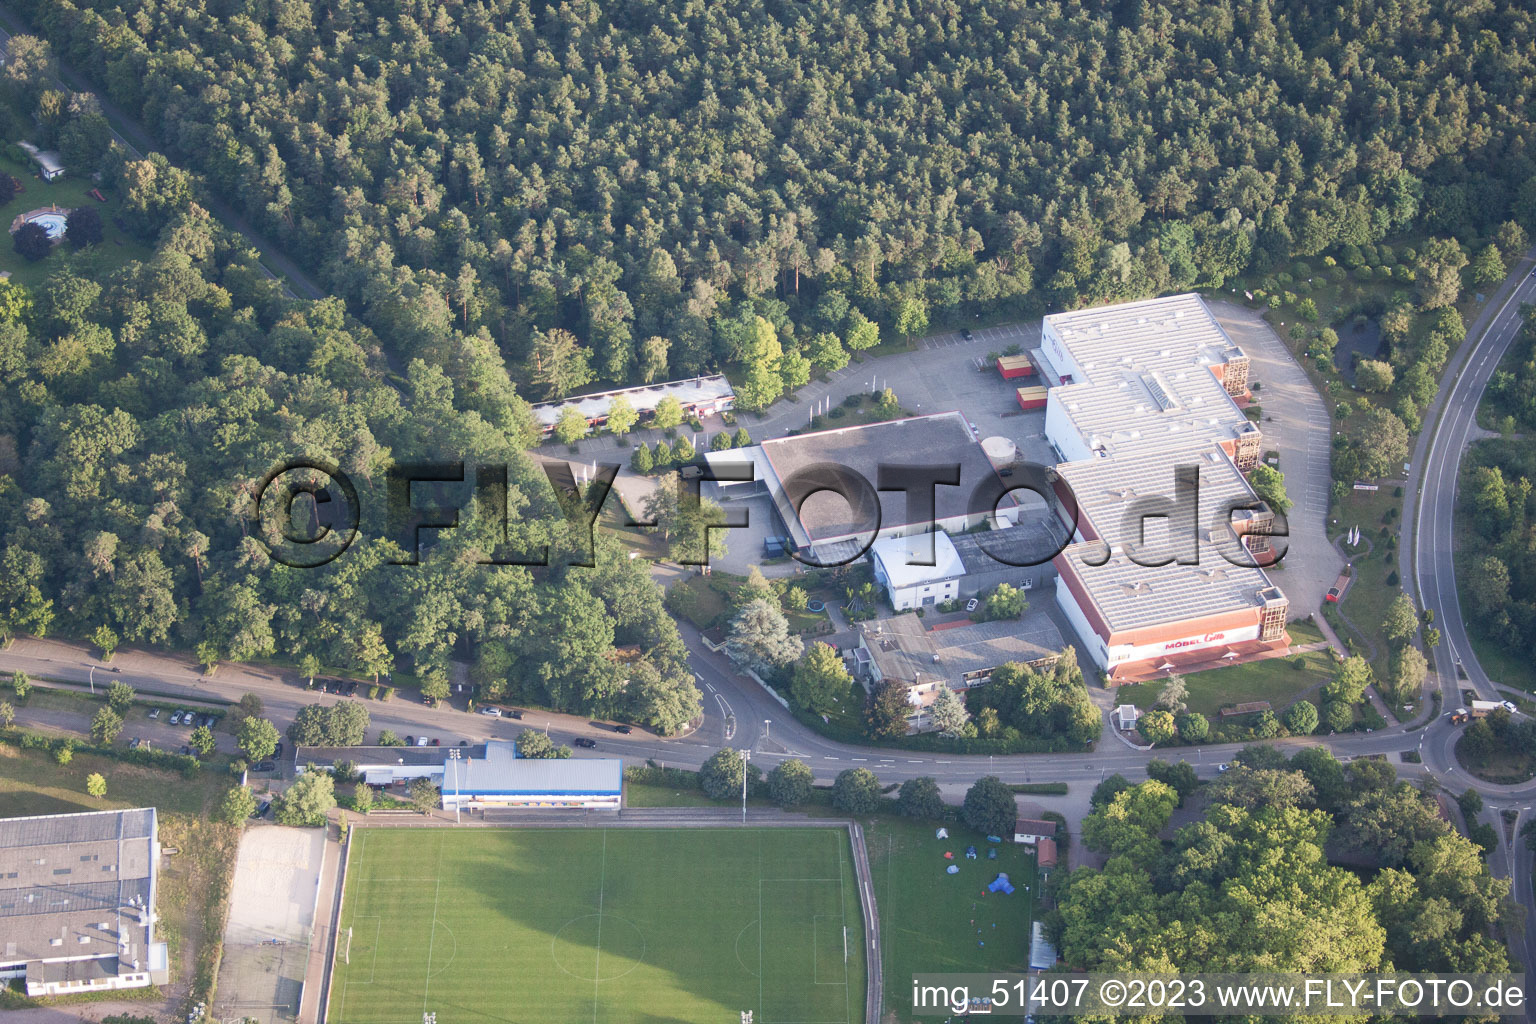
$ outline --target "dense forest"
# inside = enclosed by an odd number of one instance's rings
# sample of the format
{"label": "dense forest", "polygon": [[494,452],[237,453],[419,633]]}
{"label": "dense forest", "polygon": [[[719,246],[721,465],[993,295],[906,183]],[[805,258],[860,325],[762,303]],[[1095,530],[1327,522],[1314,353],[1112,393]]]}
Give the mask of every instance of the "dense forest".
{"label": "dense forest", "polygon": [[[194,648],[201,662],[288,657],[310,676],[326,665],[372,675],[413,672],[425,693],[447,694],[452,660],[470,661],[483,698],[508,697],[583,713],[623,717],[674,733],[701,710],[680,638],[643,561],[632,562],[610,537],[598,536],[591,568],[580,565],[589,550],[548,482],[497,420],[497,408],[523,407],[498,360],[489,360],[476,397],[467,400],[442,367],[413,359],[398,384],[389,380],[376,339],[334,299],[311,303],[287,299],[246,248],[188,198],[187,183],[159,158],[131,162],[114,150],[116,170],[102,186],[140,202],[144,234],[159,237],[151,259],[97,275],[91,248],[49,256],[52,273],[35,290],[0,281],[0,641],[17,632],[85,636],[109,654],[120,641]],[[285,524],[251,517],[253,489],[270,468],[293,458],[330,459],[337,452],[356,485],[363,514],[359,539],[343,555],[318,568],[294,568],[274,560],[257,532]],[[420,565],[402,565],[406,554],[385,531],[385,467],[393,460],[439,458],[445,443],[470,462],[508,465],[508,529],[467,502],[462,528],[444,532]],[[548,568],[482,564],[492,558],[527,557],[546,544],[552,549]],[[623,661],[612,656],[621,644],[640,644],[645,656]],[[468,338],[459,370],[478,359]]]}
{"label": "dense forest", "polygon": [[[1536,91],[1536,28],[1529,6],[1513,2],[1244,0],[1211,3],[838,2],[636,3],[382,0],[21,0],[15,6],[113,101],[146,119],[166,147],[312,267],[398,358],[450,368],[459,333],[502,352],[530,400],[559,395],[594,381],[644,381],[721,368],[737,372],[744,406],[762,405],[855,349],[926,327],[1221,283],[1235,275],[1407,233],[1485,239],[1509,219],[1536,226],[1528,97]],[[776,328],[773,345],[758,345],[758,316]]]}
{"label": "dense forest", "polygon": [[1307,748],[1289,760],[1275,748],[1249,747],[1239,756],[1231,771],[1213,784],[1202,817],[1161,839],[1175,809],[1197,781],[1192,770],[1162,772],[1171,778],[1095,793],[1095,809],[1083,822],[1083,842],[1109,859],[1102,869],[1079,869],[1054,882],[1061,903],[1048,917],[1068,968],[1092,971],[1150,971],[1176,973],[1271,971],[1344,972],[1496,972],[1510,969],[1506,953],[1497,937],[1502,927],[1519,923],[1508,880],[1491,878],[1478,845],[1456,832],[1438,813],[1435,800],[1397,777],[1389,763],[1362,758],[1343,765],[1324,748]]}

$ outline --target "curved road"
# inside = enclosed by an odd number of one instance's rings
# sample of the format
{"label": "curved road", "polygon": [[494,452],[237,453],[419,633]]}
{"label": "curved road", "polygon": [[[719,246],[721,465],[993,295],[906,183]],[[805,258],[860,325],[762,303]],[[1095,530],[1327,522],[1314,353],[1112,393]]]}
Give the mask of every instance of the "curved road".
{"label": "curved road", "polygon": [[[1521,305],[1536,301],[1536,277],[1531,276],[1535,250],[1521,259],[1468,331],[1469,340],[1455,354],[1430,416],[1432,428],[1422,433],[1414,454],[1414,467],[1421,469],[1419,490],[1407,496],[1403,521],[1414,523],[1410,543],[1400,553],[1400,577],[1413,580],[1421,608],[1432,609],[1443,639],[1436,658],[1436,678],[1442,694],[1442,711],[1462,705],[1457,664],[1467,673],[1467,684],[1484,700],[1502,697],[1478,661],[1470,639],[1457,592],[1455,561],[1455,509],[1461,460],[1475,433],[1477,407],[1488,383],[1522,326]],[[1527,914],[1523,933],[1510,936],[1513,958],[1527,965],[1536,946],[1536,895],[1533,891],[1530,856],[1517,834],[1536,797],[1536,785],[1496,787],[1472,778],[1458,767],[1453,749],[1459,732],[1443,716],[1425,729],[1421,740],[1424,765],[1453,792],[1475,787],[1486,795],[1484,819],[1498,828],[1502,845],[1490,862],[1496,873],[1511,876],[1515,897]],[[1502,811],[1516,812],[1513,842],[1500,819]]]}

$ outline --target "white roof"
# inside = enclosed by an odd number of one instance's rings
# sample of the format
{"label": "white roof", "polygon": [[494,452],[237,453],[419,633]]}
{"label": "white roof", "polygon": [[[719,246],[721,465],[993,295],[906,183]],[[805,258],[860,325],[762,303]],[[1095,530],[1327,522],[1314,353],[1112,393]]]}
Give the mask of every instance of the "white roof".
{"label": "white roof", "polygon": [[614,398],[624,396],[638,413],[651,413],[664,397],[673,396],[685,407],[726,398],[734,398],[734,392],[728,380],[723,375],[711,375],[676,381],[608,391],[573,397],[562,401],[540,403],[532,406],[533,416],[543,426],[553,426],[566,407],[575,407],[589,420],[605,417]]}
{"label": "white roof", "polygon": [[19,143],[20,148],[27,152],[46,172],[60,172],[65,170],[61,154],[55,151],[41,149],[32,143],[24,141]]}
{"label": "white roof", "polygon": [[[1226,452],[1214,443],[1198,442],[1141,453],[1133,458],[1122,456],[1059,464],[1055,469],[1070,487],[1079,507],[1081,519],[1086,519],[1093,532],[1112,548],[1144,542],[1150,549],[1175,548],[1168,543],[1171,529],[1183,529],[1167,518],[1148,518],[1137,522],[1137,515],[1150,510],[1142,502],[1176,498],[1178,471],[1196,470],[1199,487],[1195,529],[1202,543],[1200,555],[1220,558],[1220,551],[1244,560],[1227,525],[1245,515],[1232,510],[1259,500]],[[1217,545],[1217,551],[1206,551],[1205,544]]]}
{"label": "white roof", "polygon": [[1247,356],[1232,342],[1198,295],[1188,294],[1046,315],[1043,330],[1055,334],[1075,365],[1056,369],[1073,373],[1073,383],[1052,388],[1051,400],[1059,403],[1089,447],[1108,453],[1153,451],[1189,438],[1226,440],[1254,428],[1214,374],[1214,368]]}
{"label": "white roof", "polygon": [[958,552],[946,532],[938,532],[900,537],[886,537],[876,540],[871,549],[871,556],[880,563],[882,569],[894,588],[900,589],[963,576],[966,571]]}

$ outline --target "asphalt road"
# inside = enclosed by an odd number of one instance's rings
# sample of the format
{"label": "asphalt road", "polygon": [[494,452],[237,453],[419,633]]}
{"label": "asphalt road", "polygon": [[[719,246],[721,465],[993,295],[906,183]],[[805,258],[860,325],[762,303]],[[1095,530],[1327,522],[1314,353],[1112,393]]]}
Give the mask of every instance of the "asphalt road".
{"label": "asphalt road", "polygon": [[[1522,258],[1469,329],[1469,342],[1460,348],[1450,364],[1436,407],[1430,408],[1431,427],[1421,433],[1413,458],[1422,484],[1405,501],[1404,520],[1413,523],[1412,543],[1400,552],[1400,577],[1414,580],[1421,608],[1432,609],[1443,640],[1435,653],[1436,675],[1444,710],[1462,705],[1462,686],[1472,687],[1485,700],[1502,696],[1476,658],[1457,593],[1455,563],[1455,510],[1460,462],[1470,441],[1475,439],[1476,411],[1487,384],[1520,329],[1522,304],[1536,302],[1536,281],[1531,270],[1536,251]],[[1473,779],[1457,766],[1453,749],[1458,732],[1442,718],[1423,731],[1421,749],[1425,768],[1456,794],[1472,786],[1485,793],[1485,819],[1498,828],[1502,847],[1489,861],[1494,872],[1513,878],[1513,895],[1526,911],[1523,933],[1511,936],[1512,955],[1527,965],[1536,946],[1536,900],[1531,877],[1532,857],[1518,837],[1518,828],[1532,808],[1536,786],[1493,787]],[[1512,844],[1499,817],[1507,809],[1518,815]],[[1468,678],[1461,681],[1455,668],[1459,661]]]}

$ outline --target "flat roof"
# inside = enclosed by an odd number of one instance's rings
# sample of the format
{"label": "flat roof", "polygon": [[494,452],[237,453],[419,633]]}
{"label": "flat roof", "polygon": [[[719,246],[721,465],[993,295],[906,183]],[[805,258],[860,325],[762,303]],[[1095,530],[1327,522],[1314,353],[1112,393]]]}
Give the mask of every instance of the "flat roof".
{"label": "flat roof", "polygon": [[1001,529],[982,530],[955,535],[950,539],[968,574],[976,575],[1046,564],[1063,548],[1068,540],[1067,529],[1055,512],[1042,508],[1038,514],[1023,513],[1018,524]]}
{"label": "flat roof", "polygon": [[1175,499],[1179,472],[1194,470],[1198,481],[1196,525],[1200,546],[1198,556],[1224,562],[1221,551],[1241,557],[1231,525],[1235,518],[1247,518],[1254,513],[1233,513],[1237,507],[1260,502],[1240,470],[1220,446],[1205,441],[1171,446],[1152,452],[1059,464],[1055,469],[1071,488],[1079,508],[1080,520],[1112,548],[1122,548],[1128,542],[1171,551],[1170,541],[1176,526],[1170,519],[1156,517],[1137,520],[1138,514],[1153,509],[1153,502]]}
{"label": "flat roof", "polygon": [[441,765],[448,760],[450,750],[457,749],[463,752],[464,757],[484,757],[485,744],[466,747],[436,746],[365,746],[343,747],[296,747],[294,760],[297,767],[312,763],[321,768],[331,768],[340,762],[349,762],[362,771],[369,767],[412,766],[428,766]]}
{"label": "flat roof", "polygon": [[513,741],[491,741],[487,746],[485,757],[462,761],[464,772],[462,778],[455,780],[452,768],[445,767],[443,786],[445,792],[451,789],[460,796],[497,795],[606,795],[622,793],[622,761],[605,758],[536,759],[516,757]]}
{"label": "flat roof", "polygon": [[1081,581],[1088,596],[1113,632],[1186,621],[1238,610],[1262,608],[1267,602],[1264,592],[1271,591],[1276,599],[1282,596],[1262,569],[1232,565],[1217,556],[1200,565],[1180,565],[1175,562],[1154,567],[1134,563],[1121,551],[1114,552],[1099,566],[1090,563],[1104,557],[1104,546],[1092,541],[1075,544],[1063,551],[1064,570]]}
{"label": "flat roof", "polygon": [[[617,759],[578,758],[560,759],[517,758],[514,740],[492,740],[484,744],[465,747],[300,747],[296,754],[297,764],[313,763],[318,768],[329,768],[342,761],[354,763],[360,771],[404,767],[435,768],[434,775],[441,774],[445,791],[454,787],[456,769],[460,796],[544,794],[612,794],[622,790],[622,762]],[[448,767],[453,750],[461,753],[457,769]]]}
{"label": "flat roof", "polygon": [[954,687],[962,684],[967,673],[988,671],[1008,662],[1028,663],[1056,657],[1065,645],[1062,636],[1050,616],[1043,611],[1027,610],[1021,619],[964,624],[929,630],[915,613],[899,614],[866,627],[861,639],[884,678],[910,683],[944,680]]}
{"label": "flat roof", "polygon": [[1254,429],[1212,369],[1247,356],[1226,334],[1198,294],[1185,294],[1051,314],[1045,316],[1042,331],[1056,334],[1075,367],[1056,367],[1057,371],[1074,373],[1073,383],[1052,388],[1052,394],[1089,446],[1112,454],[1154,451],[1183,435],[1206,439],[1228,439]]}
{"label": "flat roof", "polygon": [[153,837],[156,826],[156,812],[154,808],[143,808],[62,814],[0,818],[0,849],[16,849],[33,846],[54,846],[75,843],[140,839]]}
{"label": "flat roof", "polygon": [[[863,477],[873,489],[878,487],[880,464],[959,466],[959,486],[937,486],[934,490],[936,520],[968,515],[971,491],[984,479],[997,475],[966,419],[959,412],[949,411],[872,424],[841,428],[764,441],[760,446],[773,471],[775,491],[782,491],[782,480],[820,463],[835,463]],[[809,497],[802,505],[799,521],[812,542],[864,532],[861,521],[874,512],[873,508],[852,509],[839,495],[824,493]],[[881,529],[916,525],[909,517],[904,492],[878,491]]]}
{"label": "flat roof", "polygon": [[886,537],[876,540],[871,549],[871,556],[879,562],[893,587],[900,589],[925,583],[956,578],[965,574],[966,568],[949,536],[943,530],[902,537]]}
{"label": "flat roof", "polygon": [[717,374],[674,381],[606,391],[576,396],[561,400],[536,404],[531,407],[535,420],[543,426],[552,427],[566,407],[575,407],[589,420],[606,417],[610,404],[615,397],[624,396],[638,413],[650,413],[664,397],[674,397],[685,406],[734,397],[734,392],[728,380],[722,375]]}
{"label": "flat roof", "polygon": [[148,964],[154,918],[147,916],[155,901],[158,850],[155,808],[134,809],[0,819],[0,860],[7,868],[0,878],[0,963],[50,959],[119,957]]}

